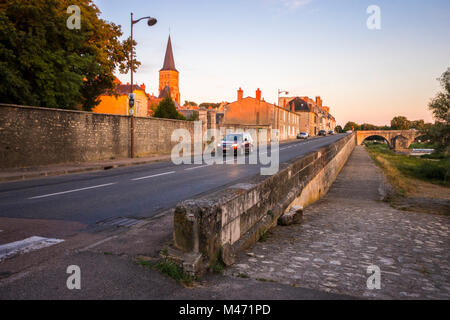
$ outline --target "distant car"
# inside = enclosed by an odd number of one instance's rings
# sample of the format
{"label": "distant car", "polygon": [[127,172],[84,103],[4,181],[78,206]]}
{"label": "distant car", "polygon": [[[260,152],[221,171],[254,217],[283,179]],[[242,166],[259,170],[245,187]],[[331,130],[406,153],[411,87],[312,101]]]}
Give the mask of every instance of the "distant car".
{"label": "distant car", "polygon": [[330,135],[334,135],[336,133],[332,130],[331,130],[327,133]]}
{"label": "distant car", "polygon": [[227,153],[237,155],[249,154],[253,152],[254,144],[253,140],[250,134],[246,132],[242,133],[231,133],[226,135],[222,141],[218,144],[217,148],[219,153],[221,153],[225,156]]}
{"label": "distant car", "polygon": [[309,135],[307,132],[301,132],[297,134],[297,139],[308,139]]}
{"label": "distant car", "polygon": [[320,136],[326,136],[327,134],[328,133],[324,130],[320,130],[318,134]]}
{"label": "distant car", "polygon": [[353,133],[353,131],[352,130],[348,130],[348,131],[345,132],[347,133]]}

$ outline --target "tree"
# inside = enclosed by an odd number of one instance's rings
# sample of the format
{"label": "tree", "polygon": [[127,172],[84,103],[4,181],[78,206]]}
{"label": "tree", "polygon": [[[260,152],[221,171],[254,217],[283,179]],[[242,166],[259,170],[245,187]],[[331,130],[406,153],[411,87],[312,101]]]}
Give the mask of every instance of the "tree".
{"label": "tree", "polygon": [[183,105],[188,106],[197,106],[197,103],[190,101],[185,100],[185,104]]}
{"label": "tree", "polygon": [[186,118],[176,110],[176,108],[175,104],[171,98],[169,97],[165,97],[159,104],[154,114],[154,117],[158,118],[175,119],[182,120],[186,120]]}
{"label": "tree", "polygon": [[409,130],[411,127],[411,123],[406,117],[402,116],[395,116],[391,121],[391,128],[394,130]]}
{"label": "tree", "polygon": [[335,128],[335,131],[338,133],[343,133],[344,132],[341,126],[339,125],[338,124]]}
{"label": "tree", "polygon": [[186,119],[189,121],[199,121],[199,113],[197,111],[193,111],[191,115]]}
{"label": "tree", "polygon": [[435,124],[430,127],[427,132],[433,141],[438,144],[438,151],[443,152],[447,154],[450,150],[450,111],[449,113],[450,105],[450,67],[442,75],[439,79],[441,85],[444,90],[443,92],[439,92],[435,98],[429,103],[429,108],[432,112],[435,119]]}
{"label": "tree", "polygon": [[411,121],[411,129],[415,129],[421,131],[423,131],[425,128],[425,124],[424,120],[420,119],[422,120],[419,120]]}
{"label": "tree", "polygon": [[221,104],[222,103],[212,103],[206,102],[208,103],[201,103],[199,106],[199,108],[206,108],[206,109],[210,107],[214,108],[218,108]]}
{"label": "tree", "polygon": [[[89,111],[99,103],[98,96],[114,88],[114,72],[117,68],[122,72],[126,72],[130,69],[129,56],[131,40],[119,41],[122,35],[121,27],[103,20],[99,18],[100,11],[91,0],[11,0],[0,2],[0,79],[0,101],[6,103],[22,104],[54,108],[74,109],[80,107]],[[81,10],[81,28],[72,30],[67,27],[67,21],[70,16],[67,12],[67,8],[72,5],[77,5]],[[136,69],[140,63],[135,61],[133,68]]]}
{"label": "tree", "polygon": [[344,127],[344,132],[351,130],[359,130],[361,129],[360,125],[356,124],[358,123],[352,122],[350,121],[349,123],[348,121]]}
{"label": "tree", "polygon": [[364,123],[366,124],[362,124],[361,126],[361,130],[376,130],[380,129],[375,125],[371,124]]}

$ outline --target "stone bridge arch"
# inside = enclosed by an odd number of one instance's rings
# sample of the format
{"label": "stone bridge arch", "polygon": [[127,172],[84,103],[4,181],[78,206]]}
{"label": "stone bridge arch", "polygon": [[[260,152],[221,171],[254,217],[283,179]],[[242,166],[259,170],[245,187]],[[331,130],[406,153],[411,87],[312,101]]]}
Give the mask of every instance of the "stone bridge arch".
{"label": "stone bridge arch", "polygon": [[368,131],[357,131],[356,133],[357,145],[361,145],[367,137],[380,136],[387,140],[390,148],[396,151],[405,151],[409,149],[410,144],[414,141],[416,137],[420,136],[420,132],[416,130],[372,130]]}

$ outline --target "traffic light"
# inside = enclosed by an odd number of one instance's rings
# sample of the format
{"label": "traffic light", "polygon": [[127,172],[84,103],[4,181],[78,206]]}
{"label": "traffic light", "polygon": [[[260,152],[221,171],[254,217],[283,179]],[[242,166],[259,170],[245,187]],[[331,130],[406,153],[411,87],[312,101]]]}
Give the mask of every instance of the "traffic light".
{"label": "traffic light", "polygon": [[136,94],[134,93],[130,93],[129,96],[129,105],[128,112],[129,110],[129,115],[134,115],[136,111],[135,105],[136,103]]}

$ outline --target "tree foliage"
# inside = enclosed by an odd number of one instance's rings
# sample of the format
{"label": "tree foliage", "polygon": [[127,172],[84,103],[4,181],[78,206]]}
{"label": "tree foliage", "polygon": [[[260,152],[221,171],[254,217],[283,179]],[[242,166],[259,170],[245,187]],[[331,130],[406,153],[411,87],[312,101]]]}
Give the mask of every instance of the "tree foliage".
{"label": "tree foliage", "polygon": [[199,112],[197,111],[193,111],[191,115],[186,119],[189,121],[199,121]]}
{"label": "tree foliage", "polygon": [[222,103],[211,103],[207,102],[205,103],[201,103],[199,106],[199,108],[206,108],[206,109],[210,107],[214,108],[218,108],[221,104]]}
{"label": "tree foliage", "polygon": [[395,116],[391,121],[391,126],[392,130],[409,130],[411,127],[411,123],[406,117],[402,116]]}
{"label": "tree foliage", "polygon": [[169,97],[165,97],[159,104],[154,114],[154,117],[159,118],[173,119],[182,120],[186,120],[186,118],[176,110],[176,108],[175,104],[171,98]]}
{"label": "tree foliage", "polygon": [[370,124],[365,123],[361,125],[361,130],[378,130],[379,128],[378,126],[371,124]]}
{"label": "tree foliage", "polygon": [[350,121],[349,123],[348,121],[344,127],[344,132],[346,132],[350,130],[359,130],[361,129],[360,125],[357,124],[357,123]]}
{"label": "tree foliage", "polygon": [[[22,104],[54,108],[74,109],[81,106],[84,110],[90,110],[99,103],[99,95],[114,87],[114,72],[117,68],[122,72],[127,72],[130,66],[129,59],[131,39],[120,41],[122,34],[120,26],[105,21],[99,18],[100,11],[91,0],[0,0],[0,79],[0,101],[4,103]],[[81,10],[81,29],[70,30],[66,24],[71,14],[67,13],[67,8],[72,5],[77,5]],[[136,61],[132,68],[136,69],[140,63]]]}
{"label": "tree foliage", "polygon": [[197,106],[197,103],[193,102],[194,101],[189,101],[185,100],[185,105],[188,106]]}
{"label": "tree foliage", "polygon": [[433,141],[438,144],[438,151],[441,151],[447,153],[450,151],[450,111],[449,113],[450,105],[450,68],[448,68],[442,75],[438,80],[440,81],[443,91],[438,93],[434,99],[429,103],[429,108],[432,112],[435,119],[435,124],[430,127],[427,132]]}

